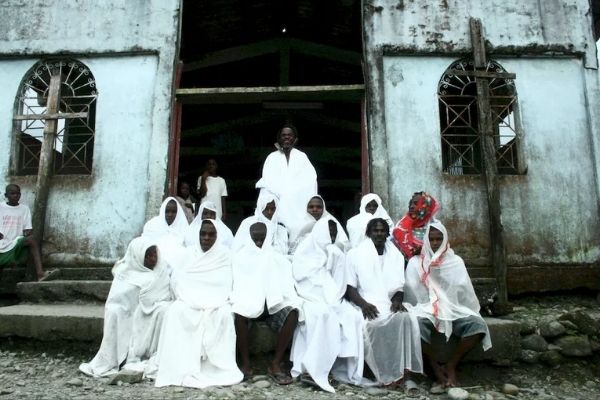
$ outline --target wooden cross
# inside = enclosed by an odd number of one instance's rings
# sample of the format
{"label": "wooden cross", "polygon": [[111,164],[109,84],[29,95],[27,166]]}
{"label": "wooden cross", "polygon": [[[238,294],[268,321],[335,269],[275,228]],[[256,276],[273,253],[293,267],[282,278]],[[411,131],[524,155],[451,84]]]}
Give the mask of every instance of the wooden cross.
{"label": "wooden cross", "polygon": [[32,218],[33,234],[39,246],[41,247],[43,237],[47,205],[54,158],[54,143],[57,133],[58,119],[87,118],[88,112],[68,113],[59,113],[61,82],[61,76],[59,68],[50,70],[50,80],[46,108],[46,113],[18,115],[14,117],[14,121],[37,120],[45,120],[43,139],[40,154],[37,179],[36,184],[36,194]]}

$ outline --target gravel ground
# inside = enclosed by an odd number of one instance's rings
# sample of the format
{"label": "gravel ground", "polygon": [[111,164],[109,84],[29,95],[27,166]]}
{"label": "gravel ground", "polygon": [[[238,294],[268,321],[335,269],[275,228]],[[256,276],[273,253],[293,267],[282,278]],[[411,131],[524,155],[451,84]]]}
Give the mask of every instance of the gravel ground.
{"label": "gravel ground", "polygon": [[[286,387],[276,386],[265,376],[255,376],[253,381],[225,388],[214,388],[202,390],[175,387],[163,388],[153,388],[153,382],[147,381],[138,384],[108,385],[108,379],[92,379],[78,372],[77,368],[80,363],[91,359],[98,348],[97,344],[54,342],[35,342],[23,340],[0,338],[0,399],[126,399],[225,399],[229,398],[250,399],[369,399],[373,398],[400,399],[408,398],[402,390],[389,390],[377,388],[366,389],[340,384],[335,395],[316,390],[298,382]],[[585,359],[567,359],[559,366],[552,368],[539,364],[525,364],[517,362],[505,366],[465,363],[459,371],[459,381],[469,394],[469,399],[525,399],[540,400],[563,399],[600,399],[600,355],[597,351],[594,357]],[[564,296],[531,298],[517,300],[517,319],[553,313],[557,308],[564,309],[583,306],[599,308],[595,298]],[[428,390],[432,383],[428,379],[418,377],[420,394],[415,398],[448,400],[449,394],[431,395]],[[258,359],[255,366],[255,373],[260,373],[266,363],[266,359]],[[519,390],[518,394],[510,394],[505,384],[515,385]]]}

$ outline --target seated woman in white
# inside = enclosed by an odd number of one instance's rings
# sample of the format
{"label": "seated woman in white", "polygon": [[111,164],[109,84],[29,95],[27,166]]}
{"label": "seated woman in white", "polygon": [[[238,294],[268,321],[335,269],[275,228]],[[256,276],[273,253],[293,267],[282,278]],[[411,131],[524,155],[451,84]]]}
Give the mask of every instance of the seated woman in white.
{"label": "seated woman in white", "polygon": [[318,221],[322,218],[328,217],[336,223],[338,233],[335,244],[344,252],[348,251],[350,247],[349,239],[341,225],[337,219],[327,211],[324,200],[319,194],[314,194],[307,200],[306,213],[302,220],[296,225],[300,228],[289,232],[289,254],[294,254],[296,249],[301,242],[309,235],[317,221]]}
{"label": "seated woman in white", "polygon": [[347,254],[348,282],[346,297],[360,309],[364,317],[364,333],[365,361],[372,373],[377,384],[384,385],[395,383],[404,377],[406,370],[422,374],[422,357],[418,323],[415,316],[407,313],[403,305],[404,273],[403,269],[404,261],[403,256],[394,244],[388,240],[389,232],[389,225],[384,219],[374,218],[367,225],[366,232],[367,238],[357,247]]}
{"label": "seated woman in white", "polygon": [[136,363],[139,370],[144,370],[144,362],[155,355],[164,313],[170,303],[169,272],[158,251],[157,246],[143,238],[136,238],[129,245],[125,256],[114,265],[112,272],[114,277],[105,307],[104,324],[104,334],[100,349],[91,362],[80,364],[79,369],[85,374],[96,377],[110,375],[118,372],[121,365],[125,363]]}
{"label": "seated woman in white", "polygon": [[363,196],[360,203],[359,213],[348,220],[346,225],[352,249],[356,247],[366,238],[365,232],[367,224],[373,218],[383,218],[392,230],[394,224],[385,208],[383,207],[381,198],[376,194],[370,193]]}
{"label": "seated woman in white", "polygon": [[229,300],[232,288],[232,270],[229,250],[216,243],[218,232],[212,220],[203,220],[199,233],[199,243],[194,247],[188,247],[173,271],[172,284],[175,300],[169,308],[165,317],[158,352],[158,371],[155,385],[159,387],[171,385],[201,388],[212,386],[233,385],[242,381],[243,375],[237,367],[235,355],[236,337],[233,316]]}
{"label": "seated woman in white", "polygon": [[328,380],[330,371],[337,380],[359,385],[361,383],[363,372],[363,355],[362,314],[343,299],[347,287],[346,276],[345,255],[336,245],[336,239],[339,234],[336,222],[329,217],[322,217],[314,226],[311,233],[298,247],[293,259],[293,271],[298,293],[304,301],[303,308],[305,319],[296,330],[291,356],[293,362],[292,375],[295,377],[305,372],[310,376],[302,375],[301,379],[310,383],[310,379],[325,391],[335,392]]}
{"label": "seated woman in white", "polygon": [[277,211],[279,200],[276,195],[264,189],[260,193],[258,198],[254,216],[250,216],[242,221],[237,231],[233,241],[232,250],[235,253],[251,240],[250,235],[249,227],[257,222],[261,222],[266,225],[270,233],[271,238],[269,244],[274,250],[284,255],[288,255],[288,231],[286,227],[279,222]]}
{"label": "seated woman in white", "polygon": [[205,201],[199,206],[197,215],[186,231],[185,238],[185,247],[196,246],[198,240],[200,228],[202,221],[206,219],[211,219],[217,228],[218,236],[216,244],[220,244],[230,249],[233,242],[233,235],[230,229],[223,223],[221,219],[217,218],[217,206],[211,201]]}
{"label": "seated woman in white", "polygon": [[158,246],[162,255],[168,264],[172,266],[174,261],[178,258],[183,248],[185,234],[189,225],[183,209],[174,197],[167,197],[163,202],[159,211],[159,215],[149,220],[143,227],[142,237],[155,242]]}

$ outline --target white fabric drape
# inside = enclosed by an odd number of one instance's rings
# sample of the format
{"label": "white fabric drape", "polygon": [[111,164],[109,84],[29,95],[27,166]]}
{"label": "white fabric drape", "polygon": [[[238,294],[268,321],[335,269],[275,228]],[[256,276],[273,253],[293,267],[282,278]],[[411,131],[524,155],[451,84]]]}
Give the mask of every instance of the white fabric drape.
{"label": "white fabric drape", "polygon": [[187,248],[185,257],[180,265],[174,270],[172,280],[176,300],[170,307],[165,317],[158,353],[158,371],[155,385],[159,387],[173,385],[201,388],[219,385],[231,385],[241,382],[243,375],[236,365],[235,352],[236,338],[232,312],[228,301],[232,287],[232,274],[230,253],[225,247],[215,244],[207,251],[203,253],[198,242],[197,246]]}
{"label": "white fabric drape", "polygon": [[304,152],[293,148],[290,152],[288,161],[283,151],[277,150],[268,155],[264,163],[261,178],[256,184],[256,188],[269,191],[275,194],[280,200],[279,216],[282,223],[290,230],[297,230],[296,226],[302,218],[306,210],[306,205],[305,200],[307,195],[318,192],[317,179],[316,171]]}
{"label": "white fabric drape", "polygon": [[[448,340],[452,334],[452,321],[469,316],[473,316],[482,319],[479,313],[480,306],[463,260],[450,248],[447,231],[443,224],[438,221],[433,221],[427,228],[420,256],[411,257],[406,270],[406,293],[405,300],[411,305],[406,307],[416,315],[430,320],[438,332],[443,333]],[[443,241],[438,250],[433,252],[429,239],[429,233],[432,227],[443,233]],[[488,331],[482,341],[483,350],[491,348],[491,339]]]}
{"label": "white fabric drape", "polygon": [[[394,224],[385,208],[383,207],[381,198],[376,194],[370,193],[363,196],[360,203],[359,213],[348,220],[346,225],[351,246],[353,248],[357,247],[366,237],[366,227],[369,221],[374,218],[382,218],[388,223],[390,230],[393,228]],[[365,209],[366,205],[374,200],[378,205],[378,207],[374,214],[368,213]]]}
{"label": "white fabric drape", "polygon": [[157,264],[152,271],[143,265],[146,250],[155,244],[143,238],[136,238],[129,245],[125,256],[115,264],[112,270],[114,277],[105,307],[103,339],[99,351],[91,362],[80,364],[79,369],[86,374],[97,377],[115,374],[124,361],[138,364],[138,369],[143,371],[146,361],[155,355],[163,313],[172,298],[169,288],[169,270],[163,261],[159,250]]}
{"label": "white fabric drape", "polygon": [[293,271],[298,294],[305,300],[303,306],[305,321],[298,326],[295,333],[291,354],[293,365],[291,373],[295,377],[305,372],[310,374],[316,383],[324,390],[334,392],[333,387],[327,382],[330,371],[338,380],[360,385],[363,371],[363,355],[362,314],[343,300],[347,284],[344,253],[332,242],[329,230],[330,217],[324,216],[315,225],[308,237],[298,247],[293,260]]}
{"label": "white fabric drape", "polygon": [[356,248],[351,250],[347,256],[348,284],[356,288],[365,301],[375,306],[379,313],[375,320],[364,320],[363,328],[365,352],[365,361],[373,372],[379,384],[389,384],[402,378],[406,369],[420,374],[423,370],[419,328],[416,317],[410,313],[402,312],[391,313],[391,299],[396,292],[404,290],[404,260],[401,253],[391,242],[387,241],[385,245],[384,253],[381,257],[371,240],[365,240]]}
{"label": "white fabric drape", "polygon": [[[206,201],[200,204],[197,216],[194,219],[186,230],[184,242],[186,247],[195,246],[199,239],[199,233],[202,221],[202,214],[205,209],[211,210],[217,213],[217,207],[212,201]],[[230,229],[223,223],[221,219],[217,218],[213,222],[218,231],[218,236],[216,244],[220,244],[228,248],[231,248],[233,241],[233,235]]]}
{"label": "white fabric drape", "polygon": [[[161,205],[158,216],[151,218],[144,226],[143,231],[141,236],[156,243],[167,263],[172,266],[175,263],[183,248],[185,234],[189,225],[182,207],[174,197],[167,197]],[[166,206],[172,199],[177,207],[177,213],[174,220],[170,225],[166,223],[165,214]]]}

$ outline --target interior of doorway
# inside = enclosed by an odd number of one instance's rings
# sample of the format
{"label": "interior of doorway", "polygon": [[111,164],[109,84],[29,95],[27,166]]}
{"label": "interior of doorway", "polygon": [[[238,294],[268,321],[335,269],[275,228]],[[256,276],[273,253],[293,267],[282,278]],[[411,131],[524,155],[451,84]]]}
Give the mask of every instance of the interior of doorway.
{"label": "interior of doorway", "polygon": [[[184,1],[180,58],[184,64],[180,88],[198,88],[319,87],[362,84],[361,51],[360,0],[333,0],[329,2],[303,0],[289,1],[270,0],[247,2],[240,0],[224,0],[213,2]],[[333,97],[315,92],[303,96],[300,90],[293,98],[275,93],[266,97],[230,96],[226,100],[190,98],[180,95],[178,90],[178,98],[182,104],[178,180],[189,182],[194,188],[208,158],[215,158],[219,165],[219,175],[226,179],[229,195],[227,201],[228,218],[225,222],[235,231],[240,221],[254,212],[257,195],[254,185],[261,175],[262,165],[267,155],[273,151],[277,132],[286,121],[290,121],[297,127],[299,134],[298,148],[306,153],[317,171],[320,194],[325,198],[328,210],[343,222],[356,213],[356,199],[361,193],[362,97],[337,95]]]}

